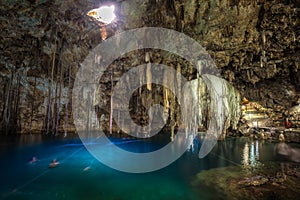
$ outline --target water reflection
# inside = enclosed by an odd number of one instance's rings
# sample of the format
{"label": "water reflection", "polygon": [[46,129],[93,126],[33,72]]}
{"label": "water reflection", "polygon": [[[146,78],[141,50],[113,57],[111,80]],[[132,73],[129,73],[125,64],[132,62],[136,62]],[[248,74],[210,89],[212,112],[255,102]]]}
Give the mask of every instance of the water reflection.
{"label": "water reflection", "polygon": [[190,143],[191,142],[189,147],[189,151],[194,154],[198,154],[200,149],[200,146],[201,142],[200,144],[201,137],[202,137],[204,136],[197,137],[199,136],[192,138],[189,139]]}
{"label": "water reflection", "polygon": [[300,163],[300,148],[295,148],[290,145],[287,144],[283,142],[281,142],[275,146],[275,153],[282,159],[287,160],[285,161],[290,161]]}
{"label": "water reflection", "polygon": [[25,146],[38,144],[42,143],[42,135],[40,134],[26,135],[28,134],[22,134],[18,135],[7,135],[9,136],[4,135],[0,135],[0,146],[9,146],[11,145],[21,147]]}
{"label": "water reflection", "polygon": [[262,165],[263,164],[259,161],[260,159],[260,144],[258,140],[255,141],[248,142],[246,142],[243,149],[241,162],[244,168],[244,169],[249,170],[255,169],[256,168]]}
{"label": "water reflection", "polygon": [[42,143],[42,136],[41,134],[31,135],[32,134],[28,135],[21,134],[19,137],[18,144],[19,147],[21,147],[25,145],[31,145],[38,144]]}

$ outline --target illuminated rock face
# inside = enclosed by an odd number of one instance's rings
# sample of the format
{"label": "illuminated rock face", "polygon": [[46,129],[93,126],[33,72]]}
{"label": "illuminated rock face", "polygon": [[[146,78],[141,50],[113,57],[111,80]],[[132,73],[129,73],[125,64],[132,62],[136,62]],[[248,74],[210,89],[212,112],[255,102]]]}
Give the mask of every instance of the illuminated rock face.
{"label": "illuminated rock face", "polygon": [[213,76],[205,76],[206,82],[200,77],[196,79],[189,82],[190,90],[185,90],[183,94],[184,98],[188,96],[192,98],[185,98],[184,104],[186,104],[185,116],[190,115],[194,116],[194,120],[190,121],[185,121],[188,132],[197,133],[199,127],[205,127],[211,135],[212,135],[216,138],[225,138],[228,128],[237,129],[237,124],[240,118],[241,113],[240,106],[240,95],[226,80]]}
{"label": "illuminated rock face", "polygon": [[[259,102],[264,107],[273,108],[278,116],[288,112],[292,106],[298,105],[300,79],[299,60],[299,5],[298,1],[275,0],[271,1],[260,0],[254,1],[242,0],[238,1],[226,0],[222,1],[214,0],[168,1],[146,0],[134,1],[112,1],[118,21],[106,26],[106,33],[108,38],[118,32],[129,29],[148,26],[170,28],[184,33],[196,40],[210,53],[224,78],[240,92],[241,96],[253,101]],[[49,129],[49,132],[64,131],[74,131],[71,108],[72,85],[77,71],[88,52],[102,41],[99,30],[99,26],[86,15],[89,11],[99,6],[97,1],[53,1],[47,0],[35,2],[31,1],[12,1],[4,1],[0,8],[0,12],[3,13],[0,23],[1,28],[0,45],[0,111],[0,130],[4,131],[39,132]],[[113,64],[113,83],[117,81],[125,70],[129,70],[133,65],[145,63],[145,52],[141,51],[126,55]],[[189,81],[197,78],[194,71],[183,61],[171,59],[153,51],[150,55],[151,62],[162,63],[180,70]],[[147,89],[157,93],[156,101],[169,106],[172,110],[171,114],[171,124],[178,117],[176,99],[171,97],[170,93],[160,87],[152,88],[148,85]],[[105,107],[103,113],[109,111],[109,102],[111,87],[110,73],[103,75],[102,81],[104,85],[98,93],[103,97],[98,104]],[[133,117],[137,120],[146,121],[148,116],[141,115]],[[101,119],[106,125],[108,120],[107,116],[103,115]],[[140,106],[139,101],[134,101],[136,108]],[[148,96],[145,91],[141,96]]]}

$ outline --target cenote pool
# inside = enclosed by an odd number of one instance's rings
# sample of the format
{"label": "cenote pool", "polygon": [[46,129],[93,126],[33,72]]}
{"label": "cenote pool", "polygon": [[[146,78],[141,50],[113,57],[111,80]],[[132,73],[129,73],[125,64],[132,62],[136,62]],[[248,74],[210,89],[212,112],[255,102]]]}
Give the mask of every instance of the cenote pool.
{"label": "cenote pool", "polygon": [[[230,171],[231,167],[238,166],[245,173],[250,170],[255,170],[266,163],[279,161],[274,155],[274,142],[252,140],[248,138],[228,138],[224,141],[219,141],[210,154],[203,159],[198,159],[198,150],[202,143],[195,143],[194,147],[187,151],[182,157],[172,164],[167,167],[157,171],[143,174],[133,174],[116,171],[102,164],[98,161],[86,150],[84,146],[78,138],[58,139],[46,139],[36,135],[27,135],[16,138],[6,137],[1,137],[0,148],[0,158],[1,162],[0,171],[0,199],[104,199],[104,200],[115,199],[133,200],[138,199],[192,199],[213,199],[222,197],[222,195],[206,186],[202,186],[203,181],[197,181],[198,174],[207,170],[224,169]],[[136,140],[127,138],[111,138],[112,141],[121,147],[135,152],[156,149],[160,147],[161,143],[157,141]],[[57,159],[60,163],[56,168],[49,168],[49,164],[53,159]],[[35,156],[39,161],[32,163],[28,162]],[[115,155],[117,160],[118,155]]]}

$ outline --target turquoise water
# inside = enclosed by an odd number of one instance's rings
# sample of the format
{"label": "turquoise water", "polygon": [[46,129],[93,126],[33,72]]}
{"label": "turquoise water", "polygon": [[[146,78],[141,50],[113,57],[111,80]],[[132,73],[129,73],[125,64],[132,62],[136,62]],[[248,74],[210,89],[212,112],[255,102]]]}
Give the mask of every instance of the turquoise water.
{"label": "turquoise water", "polygon": [[[195,147],[187,151],[182,157],[172,164],[167,167],[157,171],[143,174],[131,174],[117,171],[102,164],[89,154],[78,138],[73,138],[57,140],[46,140],[38,136],[22,136],[22,138],[15,139],[5,137],[1,137],[0,148],[0,157],[1,163],[0,170],[0,199],[7,199],[105,199],[103,200],[116,199],[132,200],[139,199],[206,199],[214,195],[204,191],[199,192],[200,188],[193,188],[191,182],[196,175],[203,170],[234,165],[250,165],[260,162],[270,161],[275,159],[273,155],[274,144],[270,142],[253,141],[249,139],[240,139],[230,138],[225,141],[220,141],[209,155],[203,159],[198,159],[197,155],[197,151],[202,144],[195,141]],[[132,139],[112,138],[111,140],[122,148],[136,152],[145,152],[154,150],[159,148],[164,144],[159,141],[136,140]],[[48,167],[53,159],[57,159],[60,163],[57,167],[53,168]],[[30,160],[34,156],[38,159],[37,162],[30,164]],[[115,155],[115,159],[118,159],[118,155]]]}

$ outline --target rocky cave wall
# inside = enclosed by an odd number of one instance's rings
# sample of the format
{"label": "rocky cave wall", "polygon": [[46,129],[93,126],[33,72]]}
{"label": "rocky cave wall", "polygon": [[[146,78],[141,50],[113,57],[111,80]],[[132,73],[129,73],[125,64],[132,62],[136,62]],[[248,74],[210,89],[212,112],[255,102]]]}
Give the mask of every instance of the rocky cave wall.
{"label": "rocky cave wall", "polygon": [[[149,26],[170,28],[184,33],[196,40],[210,53],[219,69],[221,75],[239,91],[241,95],[252,101],[257,101],[267,107],[275,109],[279,117],[289,108],[296,104],[299,97],[300,83],[299,60],[299,10],[300,2],[296,0],[193,0],[186,1],[178,0],[138,0],[132,1],[114,0],[118,21],[106,27],[108,37],[118,32],[134,28]],[[0,8],[0,24],[1,30],[0,41],[0,100],[0,130],[7,133],[12,132],[32,133],[36,132],[53,133],[74,131],[71,109],[71,99],[72,87],[78,68],[91,49],[101,42],[101,37],[99,26],[85,14],[91,9],[97,7],[102,3],[111,3],[107,1],[81,0],[29,0],[25,1],[11,0],[1,1]],[[175,69],[179,62],[182,73],[190,80],[197,78],[195,72],[184,61],[168,58],[149,51],[152,62],[173,65]],[[116,60],[113,77],[120,77],[120,71],[135,62],[144,62],[146,51],[126,55],[123,59]],[[102,96],[106,96],[100,103],[107,105],[111,88],[109,73],[103,79],[104,86]],[[106,114],[104,126],[108,127]],[[171,107],[175,107],[175,100],[169,100],[174,102]]]}

